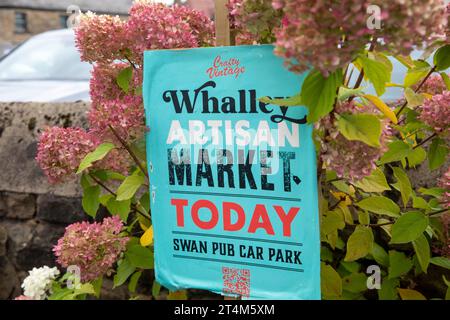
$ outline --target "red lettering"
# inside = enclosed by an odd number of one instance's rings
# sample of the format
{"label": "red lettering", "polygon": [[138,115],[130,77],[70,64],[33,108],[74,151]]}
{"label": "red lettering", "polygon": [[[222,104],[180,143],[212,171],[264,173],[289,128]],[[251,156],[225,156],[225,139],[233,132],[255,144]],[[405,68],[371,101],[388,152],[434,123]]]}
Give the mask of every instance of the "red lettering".
{"label": "red lettering", "polygon": [[[236,203],[230,202],[224,202],[223,205],[223,222],[224,230],[229,231],[237,231],[243,228],[243,227],[245,223],[245,215],[244,211],[242,207]],[[231,211],[233,211],[238,214],[237,215],[237,220],[233,225],[231,222]]]}
{"label": "red lettering", "polygon": [[293,220],[297,214],[299,212],[300,208],[294,207],[290,208],[288,213],[286,214],[282,207],[280,206],[275,205],[273,206],[281,221],[283,225],[283,235],[289,237],[291,236],[291,225]]}
{"label": "red lettering", "polygon": [[184,227],[184,211],[183,207],[188,205],[188,201],[184,199],[171,199],[171,204],[175,206],[176,207],[177,225],[177,226]]}
{"label": "red lettering", "polygon": [[[257,204],[254,211],[250,224],[248,231],[250,233],[255,233],[255,231],[259,228],[263,228],[266,232],[266,233],[270,235],[274,235],[274,231],[268,215],[265,206],[261,204]],[[262,221],[259,221],[261,217]]]}
{"label": "red lettering", "polygon": [[[192,207],[192,217],[193,221],[196,225],[202,229],[204,229],[208,230],[213,228],[217,225],[219,217],[219,215],[218,211],[216,207],[211,201],[205,200],[198,200]],[[204,221],[200,220],[199,215],[199,210],[202,208],[207,208],[210,210],[211,214],[211,219],[208,221]]]}

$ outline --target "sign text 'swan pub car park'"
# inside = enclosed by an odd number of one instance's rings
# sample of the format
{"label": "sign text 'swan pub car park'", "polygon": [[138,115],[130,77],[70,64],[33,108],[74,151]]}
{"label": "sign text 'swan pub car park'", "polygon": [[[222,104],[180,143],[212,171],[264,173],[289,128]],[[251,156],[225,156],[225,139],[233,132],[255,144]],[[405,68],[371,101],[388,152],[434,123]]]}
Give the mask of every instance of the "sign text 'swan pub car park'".
{"label": "sign text 'swan pub car park'", "polygon": [[288,97],[297,93],[306,74],[296,75],[283,67],[282,60],[274,56],[272,45],[248,46],[151,51],[145,52],[144,73],[144,96],[147,126],[147,158],[150,177],[150,197],[155,237],[155,269],[157,282],[170,289],[195,288],[208,290],[225,295],[259,299],[320,299],[320,248],[315,154],[312,136],[312,126],[306,123],[306,107],[282,107],[258,101],[262,97]]}

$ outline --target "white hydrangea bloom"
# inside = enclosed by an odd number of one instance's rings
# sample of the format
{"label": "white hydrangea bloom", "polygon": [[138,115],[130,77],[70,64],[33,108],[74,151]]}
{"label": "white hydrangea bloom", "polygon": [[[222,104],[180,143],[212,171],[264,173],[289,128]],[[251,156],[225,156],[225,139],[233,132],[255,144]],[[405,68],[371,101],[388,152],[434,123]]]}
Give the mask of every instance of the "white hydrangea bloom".
{"label": "white hydrangea bloom", "polygon": [[51,288],[52,283],[55,278],[60,274],[59,270],[55,267],[50,269],[48,266],[44,266],[40,268],[34,268],[30,271],[28,276],[24,280],[22,284],[22,288],[24,289],[24,295],[37,300],[44,300],[47,296]]}

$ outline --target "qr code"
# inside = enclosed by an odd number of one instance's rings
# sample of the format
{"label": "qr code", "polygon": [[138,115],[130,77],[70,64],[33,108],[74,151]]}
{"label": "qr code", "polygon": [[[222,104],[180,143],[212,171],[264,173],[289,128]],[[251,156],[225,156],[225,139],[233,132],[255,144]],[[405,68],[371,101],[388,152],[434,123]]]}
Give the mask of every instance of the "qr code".
{"label": "qr code", "polygon": [[222,267],[223,279],[223,292],[226,294],[233,294],[238,295],[244,297],[249,297],[250,291],[250,270],[246,269],[240,269],[234,268]]}

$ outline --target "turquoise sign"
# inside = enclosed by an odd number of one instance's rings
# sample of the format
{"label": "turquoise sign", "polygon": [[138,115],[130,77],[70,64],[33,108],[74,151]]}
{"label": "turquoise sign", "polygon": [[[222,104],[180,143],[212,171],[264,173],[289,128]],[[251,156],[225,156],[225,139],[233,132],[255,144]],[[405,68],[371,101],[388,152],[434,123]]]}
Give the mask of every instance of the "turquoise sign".
{"label": "turquoise sign", "polygon": [[313,127],[305,122],[307,109],[301,106],[281,107],[260,101],[261,97],[284,98],[297,94],[306,74],[297,75],[284,68],[281,59],[273,55],[273,45],[248,46],[149,51],[145,52],[143,89],[147,126],[147,159],[150,178],[150,200],[154,231],[155,269],[157,282],[172,290],[187,288],[206,289],[220,294],[251,299],[320,299],[320,242],[318,220],[318,203],[316,173],[316,158],[312,134]]}

